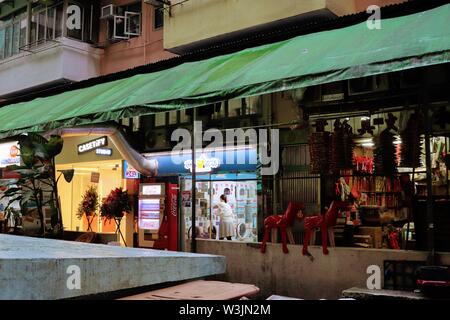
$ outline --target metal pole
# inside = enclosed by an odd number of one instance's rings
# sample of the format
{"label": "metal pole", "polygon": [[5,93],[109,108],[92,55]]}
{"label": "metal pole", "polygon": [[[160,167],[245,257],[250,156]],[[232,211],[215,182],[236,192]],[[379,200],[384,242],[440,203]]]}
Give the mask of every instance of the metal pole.
{"label": "metal pole", "polygon": [[425,146],[426,168],[427,194],[427,236],[429,253],[428,260],[429,265],[435,265],[434,239],[434,227],[433,206],[432,181],[432,165],[431,160],[430,137],[430,133],[431,129],[429,113],[428,105],[426,100],[424,109],[425,119]]}
{"label": "metal pole", "polygon": [[191,137],[192,159],[192,177],[191,182],[192,180],[191,191],[191,207],[192,211],[191,220],[191,252],[194,253],[197,251],[196,234],[196,153],[195,155],[196,147],[196,114],[197,110],[193,107],[192,118],[192,133]]}

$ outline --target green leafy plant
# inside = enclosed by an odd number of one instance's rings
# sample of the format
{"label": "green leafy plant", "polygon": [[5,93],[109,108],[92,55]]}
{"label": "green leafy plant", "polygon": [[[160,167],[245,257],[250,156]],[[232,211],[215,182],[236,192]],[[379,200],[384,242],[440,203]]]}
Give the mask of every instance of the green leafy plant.
{"label": "green leafy plant", "polygon": [[77,214],[78,219],[81,219],[84,214],[87,218],[96,216],[99,206],[99,197],[97,189],[95,186],[90,186],[85,192],[80,203],[78,207]]}
{"label": "green leafy plant", "polygon": [[[25,212],[29,208],[35,208],[41,223],[41,228],[40,233],[45,236],[46,230],[44,212],[44,207],[49,207],[51,214],[51,232],[54,234],[59,234],[63,231],[61,212],[58,193],[57,184],[60,177],[56,178],[55,171],[55,157],[62,151],[63,143],[63,139],[59,136],[55,135],[51,136],[48,140],[39,134],[29,133],[18,138],[20,147],[20,154],[23,165],[15,165],[9,166],[5,169],[15,173],[20,177],[4,184],[8,187],[2,198],[10,198],[7,208],[17,201]],[[63,176],[73,177],[73,170],[68,170]]]}
{"label": "green leafy plant", "polygon": [[122,190],[122,188],[117,188],[112,190],[106,199],[102,203],[100,210],[101,216],[106,218],[108,220],[119,218],[122,218],[125,213],[131,212],[130,198],[127,191]]}

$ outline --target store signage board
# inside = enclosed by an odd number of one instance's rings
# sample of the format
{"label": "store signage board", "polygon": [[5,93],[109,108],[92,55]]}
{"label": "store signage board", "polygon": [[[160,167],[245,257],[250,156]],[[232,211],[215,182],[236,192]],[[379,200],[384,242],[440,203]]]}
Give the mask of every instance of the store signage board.
{"label": "store signage board", "polygon": [[[196,161],[196,173],[213,173],[219,171],[257,171],[257,151],[255,147],[251,149],[226,150],[218,154],[218,153],[206,151],[198,154]],[[145,154],[146,157],[157,161],[158,165],[158,176],[178,174],[187,174],[191,172],[192,164],[192,157],[191,153],[182,154],[180,163],[174,162],[170,153],[166,154]],[[231,162],[227,160],[231,157],[235,160]],[[245,161],[239,161],[239,159],[243,159]]]}
{"label": "store signage board", "polygon": [[106,136],[105,136],[89,141],[82,144],[79,144],[77,147],[78,154],[83,154],[90,151],[107,146],[108,145],[108,141]]}
{"label": "store signage board", "polygon": [[98,148],[95,150],[96,154],[96,155],[101,156],[108,156],[108,157],[112,156],[113,150],[110,148]]}
{"label": "store signage board", "polygon": [[4,168],[11,165],[20,165],[21,161],[19,148],[17,140],[16,142],[12,142],[4,143],[0,144],[0,168]]}
{"label": "store signage board", "polygon": [[126,179],[139,179],[140,177],[140,173],[130,165],[129,164],[126,160],[124,160],[123,165],[123,178]]}
{"label": "store signage board", "polygon": [[158,184],[153,184],[155,185],[146,185],[142,186],[142,195],[161,195],[162,193],[162,185]]}
{"label": "store signage board", "polygon": [[[206,172],[210,172],[214,169],[219,168],[220,164],[220,159],[216,158],[209,158],[205,156],[199,157],[201,158],[196,159],[196,172],[201,173]],[[184,162],[184,167],[192,173],[192,160],[187,160],[185,161]]]}

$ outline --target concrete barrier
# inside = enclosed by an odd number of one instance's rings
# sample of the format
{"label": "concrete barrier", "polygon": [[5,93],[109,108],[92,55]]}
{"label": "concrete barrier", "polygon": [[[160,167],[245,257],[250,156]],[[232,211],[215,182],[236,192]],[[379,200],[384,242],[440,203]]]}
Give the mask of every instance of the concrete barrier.
{"label": "concrete barrier", "polygon": [[225,273],[225,258],[220,256],[132,248],[118,247],[99,244],[90,244],[67,241],[6,235],[0,234],[0,299],[55,299],[72,298],[146,286],[198,278]]}
{"label": "concrete barrier", "polygon": [[[428,252],[382,249],[366,249],[338,247],[329,249],[330,253],[326,256],[322,254],[321,247],[311,245],[310,252],[315,257],[313,261],[302,255],[300,245],[288,245],[290,253],[284,255],[281,249],[281,244],[268,243],[266,255],[259,252],[259,243],[248,243],[227,241],[205,240],[197,240],[197,252],[215,254],[227,257],[227,271],[225,275],[218,277],[219,280],[242,283],[254,284],[261,289],[260,297],[265,299],[273,294],[304,299],[337,299],[341,297],[342,291],[353,287],[367,287],[367,280],[369,276],[366,269],[371,265],[378,265],[381,269],[381,284],[383,284],[383,265],[385,260],[395,260],[426,261]],[[450,266],[450,253],[443,253],[438,255],[442,264]]]}

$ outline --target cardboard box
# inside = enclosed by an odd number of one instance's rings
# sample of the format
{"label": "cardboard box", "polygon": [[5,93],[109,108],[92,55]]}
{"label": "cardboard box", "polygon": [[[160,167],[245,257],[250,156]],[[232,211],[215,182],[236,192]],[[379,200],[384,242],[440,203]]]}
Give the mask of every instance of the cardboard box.
{"label": "cardboard box", "polygon": [[372,239],[372,244],[373,248],[382,248],[382,243],[383,239],[382,234],[382,228],[380,227],[359,227],[358,234],[361,235],[370,235]]}

